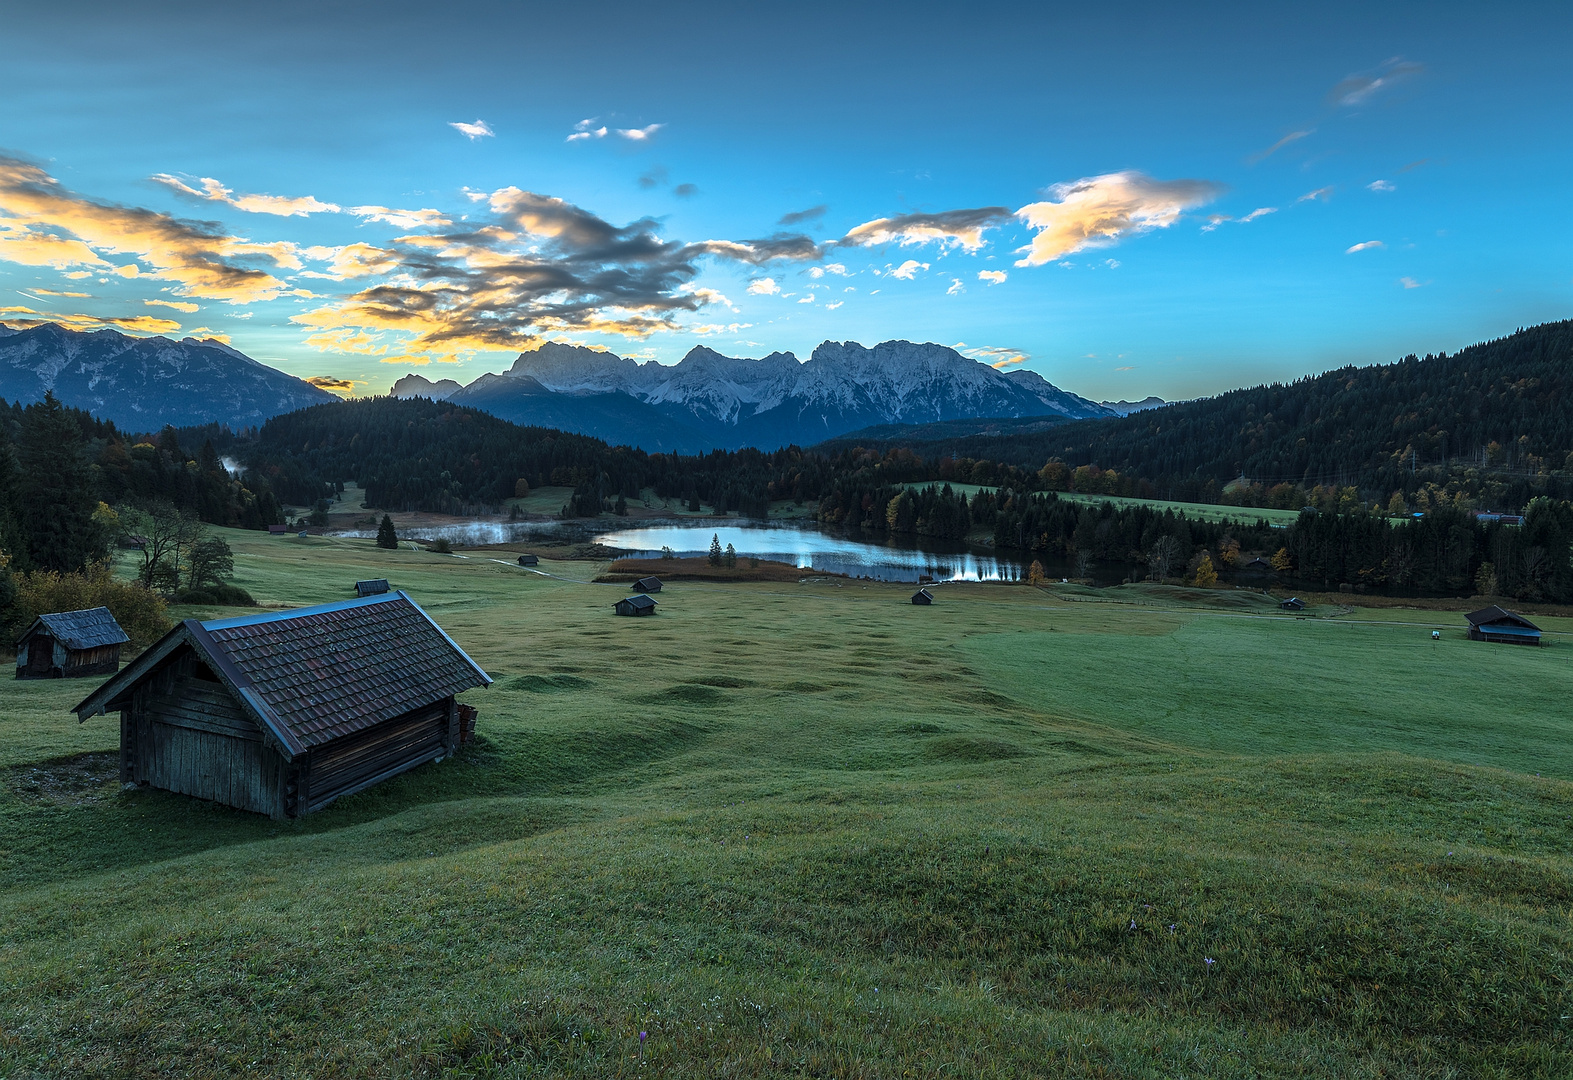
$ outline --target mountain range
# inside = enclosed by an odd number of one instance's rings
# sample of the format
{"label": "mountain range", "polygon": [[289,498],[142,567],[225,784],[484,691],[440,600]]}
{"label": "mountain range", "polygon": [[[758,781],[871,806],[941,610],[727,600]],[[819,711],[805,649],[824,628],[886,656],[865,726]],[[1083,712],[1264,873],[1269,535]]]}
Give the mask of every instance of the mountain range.
{"label": "mountain range", "polygon": [[520,424],[560,428],[654,451],[698,451],[756,446],[767,449],[789,444],[807,445],[873,425],[929,423],[977,417],[1078,419],[1115,416],[1114,410],[1057,388],[1031,370],[999,371],[943,345],[890,341],[868,348],[854,342],[826,341],[803,363],[790,353],[777,352],[758,359],[729,357],[703,346],[694,348],[678,364],[640,363],[608,352],[554,342],[521,354],[507,373],[484,375],[464,387],[451,380],[433,382],[415,373],[400,379],[391,390],[394,397],[427,397],[472,406]]}
{"label": "mountain range", "polygon": [[130,432],[154,432],[166,425],[198,425],[216,421],[237,430],[262,423],[271,416],[336,399],[326,391],[255,360],[216,340],[131,337],[109,329],[82,333],[49,323],[18,331],[0,324],[0,397],[25,404],[39,401],[50,391],[66,406],[84,409]]}

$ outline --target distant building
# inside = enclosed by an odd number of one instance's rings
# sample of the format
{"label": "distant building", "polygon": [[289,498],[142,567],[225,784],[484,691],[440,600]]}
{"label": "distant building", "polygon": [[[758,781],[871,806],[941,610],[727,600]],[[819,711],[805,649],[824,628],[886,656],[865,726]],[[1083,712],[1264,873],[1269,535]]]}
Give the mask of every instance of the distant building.
{"label": "distant building", "polygon": [[1479,511],[1475,516],[1477,521],[1484,523],[1498,523],[1509,525],[1521,526],[1524,520],[1522,515],[1505,514],[1485,511]]}
{"label": "distant building", "polygon": [[387,579],[370,579],[355,582],[355,589],[358,597],[363,597],[386,593],[390,590]]}
{"label": "distant building", "polygon": [[284,535],[288,533],[289,529],[287,525],[279,524],[267,525],[267,530],[270,535]]}
{"label": "distant building", "polygon": [[656,613],[657,601],[648,595],[644,594],[637,594],[617,601],[614,605],[614,610],[617,615],[628,616],[639,616],[652,615]]}
{"label": "distant building", "polygon": [[1256,573],[1273,573],[1273,567],[1269,561],[1260,557],[1257,557],[1242,565],[1239,569],[1243,572]]}
{"label": "distant building", "polygon": [[633,591],[643,593],[651,593],[660,592],[662,588],[662,583],[659,578],[652,576],[642,578],[634,582],[631,587]]}
{"label": "distant building", "polygon": [[915,605],[931,605],[933,601],[933,596],[927,588],[921,588],[911,596],[911,603]]}
{"label": "distant building", "polygon": [[1471,613],[1466,616],[1470,625],[1468,636],[1470,640],[1530,645],[1540,645],[1541,630],[1523,617],[1494,605]]}
{"label": "distant building", "polygon": [[1278,603],[1281,609],[1299,611],[1304,610],[1306,606],[1305,602],[1297,597],[1292,597]]}
{"label": "distant building", "polygon": [[87,676],[113,673],[119,669],[120,648],[130,640],[106,607],[78,611],[44,614],[37,617],[17,642],[16,679],[32,679]]}
{"label": "distant building", "polygon": [[528,567],[538,566],[539,558],[536,554],[520,554],[517,560],[518,565]]}
{"label": "distant building", "polygon": [[298,818],[421,764],[442,759],[473,735],[474,710],[457,703],[456,695],[492,681],[405,592],[391,593],[312,607],[212,621],[186,620],[74,708],[82,721],[113,709],[120,713],[120,781],[163,789],[281,818]]}

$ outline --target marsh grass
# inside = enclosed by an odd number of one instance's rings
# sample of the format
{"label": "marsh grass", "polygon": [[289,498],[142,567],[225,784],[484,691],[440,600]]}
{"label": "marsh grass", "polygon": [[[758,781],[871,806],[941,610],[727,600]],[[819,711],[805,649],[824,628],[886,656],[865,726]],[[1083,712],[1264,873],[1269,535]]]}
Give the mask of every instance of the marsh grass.
{"label": "marsh grass", "polygon": [[1569,644],[1535,650],[1431,639],[1400,612],[1292,620],[1149,589],[1140,605],[1010,586],[944,586],[932,608],[911,607],[903,587],[851,582],[669,585],[655,618],[612,617],[617,586],[589,584],[598,567],[542,561],[548,577],[487,561],[379,551],[368,541],[287,542],[231,533],[241,585],[263,602],[295,604],[342,598],[356,578],[384,576],[411,592],[498,681],[466,698],[480,708],[479,741],[465,751],[289,824],[100,778],[117,740],[112,719],[80,725],[66,711],[88,688],[68,682],[5,683],[0,733],[0,1075],[593,1076],[1561,1077],[1573,1073],[1569,948],[1573,886]]}

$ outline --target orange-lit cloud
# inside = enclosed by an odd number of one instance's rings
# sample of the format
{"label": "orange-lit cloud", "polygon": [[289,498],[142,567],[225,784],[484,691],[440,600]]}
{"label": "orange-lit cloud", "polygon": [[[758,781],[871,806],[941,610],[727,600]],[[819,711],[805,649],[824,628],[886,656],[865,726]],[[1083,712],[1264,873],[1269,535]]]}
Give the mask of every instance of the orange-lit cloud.
{"label": "orange-lit cloud", "polygon": [[343,379],[331,376],[317,375],[304,377],[303,381],[326,391],[346,396],[353,396],[356,385],[364,382],[360,380]]}
{"label": "orange-lit cloud", "polygon": [[13,158],[0,157],[0,258],[31,265],[48,265],[59,269],[89,267],[103,271],[112,265],[104,255],[131,256],[150,270],[128,263],[115,269],[127,277],[138,273],[176,283],[179,294],[243,304],[274,298],[286,289],[285,283],[265,271],[248,266],[238,260],[261,256],[285,266],[294,258],[289,245],[257,244],[225,234],[214,224],[182,221],[164,213],[97,202],[70,192],[35,165]]}
{"label": "orange-lit cloud", "polygon": [[235,196],[233,191],[212,178],[199,178],[200,188],[196,188],[175,176],[161,173],[150,178],[182,194],[199,199],[220,202],[244,211],[287,217],[339,211],[340,206],[320,201],[311,196],[291,197],[254,194]]}
{"label": "orange-lit cloud", "polygon": [[107,317],[79,314],[41,313],[25,306],[0,306],[0,323],[15,328],[29,328],[47,323],[54,323],[73,330],[93,330],[111,328],[137,333],[164,334],[180,332],[180,324],[170,320],[146,316],[122,317]]}
{"label": "orange-lit cloud", "polygon": [[1015,264],[1020,267],[1040,266],[1085,248],[1107,246],[1127,235],[1170,226],[1187,210],[1208,203],[1222,191],[1221,186],[1210,181],[1190,179],[1161,181],[1130,170],[1059,184],[1050,189],[1051,200],[1028,204],[1017,211],[1017,217],[1038,232],[1030,244],[1018,250],[1024,255]]}
{"label": "orange-lit cloud", "polygon": [[197,312],[200,308],[196,303],[172,301],[157,299],[144,299],[143,304],[150,306],[165,306],[188,314]]}

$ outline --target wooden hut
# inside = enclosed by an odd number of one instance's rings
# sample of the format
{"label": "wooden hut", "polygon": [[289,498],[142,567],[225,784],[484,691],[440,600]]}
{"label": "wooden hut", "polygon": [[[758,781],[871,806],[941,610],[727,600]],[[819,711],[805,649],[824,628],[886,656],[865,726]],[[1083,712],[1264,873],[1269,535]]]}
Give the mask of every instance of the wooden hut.
{"label": "wooden hut", "polygon": [[1469,640],[1530,645],[1540,645],[1541,630],[1527,619],[1503,608],[1494,605],[1468,614],[1466,618],[1470,624],[1468,634]]}
{"label": "wooden hut", "polygon": [[301,817],[409,769],[447,756],[473,733],[474,710],[455,701],[464,690],[489,685],[491,680],[408,595],[400,591],[313,607],[204,622],[187,619],[76,707],[80,719],[119,710],[121,782],[165,789],[280,818]]}
{"label": "wooden hut", "polygon": [[537,566],[539,562],[539,557],[534,554],[525,553],[518,556],[517,562],[519,566],[530,567]]}
{"label": "wooden hut", "polygon": [[390,585],[386,579],[370,579],[355,582],[355,590],[358,597],[363,597],[387,593]]}
{"label": "wooden hut", "polygon": [[87,676],[114,673],[119,667],[121,646],[130,640],[106,607],[39,615],[17,642],[16,679],[33,679]]}
{"label": "wooden hut", "polygon": [[272,524],[267,527],[269,535],[286,535],[289,530],[288,526],[283,524]]}
{"label": "wooden hut", "polygon": [[1292,597],[1280,602],[1278,606],[1283,610],[1300,611],[1304,610],[1306,606],[1305,602],[1297,597]]}
{"label": "wooden hut", "polygon": [[933,601],[933,594],[926,588],[921,588],[911,596],[911,603],[915,605],[931,605]]}
{"label": "wooden hut", "polygon": [[648,595],[640,593],[617,601],[614,605],[614,610],[617,615],[628,616],[639,616],[652,615],[656,613],[657,601]]}
{"label": "wooden hut", "polygon": [[641,593],[653,593],[660,592],[662,588],[662,583],[659,578],[653,576],[649,576],[636,580],[631,587],[633,591]]}

